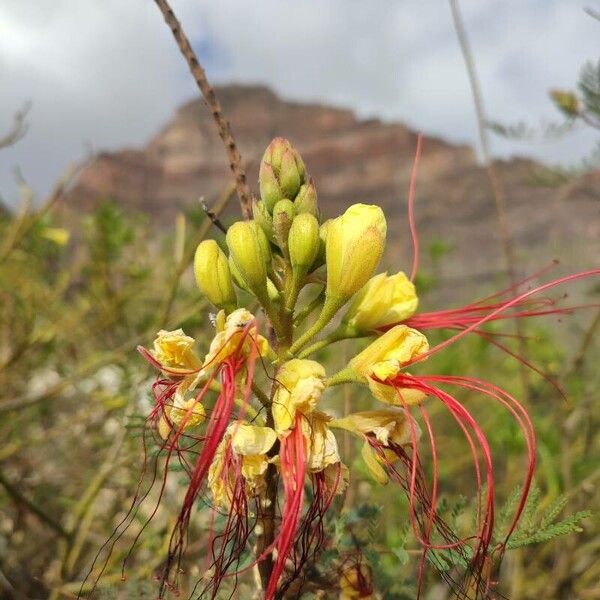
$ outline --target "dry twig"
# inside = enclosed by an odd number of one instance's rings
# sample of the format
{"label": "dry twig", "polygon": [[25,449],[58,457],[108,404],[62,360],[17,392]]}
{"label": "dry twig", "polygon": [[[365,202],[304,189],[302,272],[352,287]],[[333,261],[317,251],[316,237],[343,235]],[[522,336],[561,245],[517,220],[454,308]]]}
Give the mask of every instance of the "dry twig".
{"label": "dry twig", "polygon": [[205,71],[199,62],[181,25],[170,6],[167,0],[155,0],[172,32],[175,39],[203,96],[205,101],[213,116],[220,136],[225,146],[230,168],[235,178],[237,192],[244,217],[250,219],[252,215],[252,204],[250,191],[246,179],[245,171],[242,165],[242,160],[239,152],[228,121],[224,116],[222,108],[213,88],[208,81]]}
{"label": "dry twig", "polygon": [[14,145],[17,142],[24,137],[28,129],[28,125],[25,120],[28,113],[31,107],[31,103],[26,103],[22,109],[15,114],[12,127],[8,133],[4,137],[0,138],[0,149]]}

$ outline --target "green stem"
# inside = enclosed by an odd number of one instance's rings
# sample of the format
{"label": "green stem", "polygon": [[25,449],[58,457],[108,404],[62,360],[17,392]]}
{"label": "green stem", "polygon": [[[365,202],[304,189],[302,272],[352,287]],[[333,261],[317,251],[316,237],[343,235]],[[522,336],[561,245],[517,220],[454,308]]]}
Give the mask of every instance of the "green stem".
{"label": "green stem", "polygon": [[311,345],[300,353],[299,358],[306,358],[312,354],[333,343],[346,339],[354,339],[364,337],[368,337],[369,334],[367,334],[360,332],[355,329],[345,326],[341,326],[322,340],[318,341]]}
{"label": "green stem", "polygon": [[292,345],[290,349],[290,354],[295,354],[300,350],[328,324],[343,305],[347,299],[330,296],[326,296],[325,302],[321,313],[317,321],[299,338]]}
{"label": "green stem", "polygon": [[303,308],[297,312],[294,318],[294,325],[298,326],[320,305],[323,301],[325,293],[325,288],[323,287],[317,296],[309,303]]}
{"label": "green stem", "polygon": [[349,383],[363,383],[359,376],[350,368],[346,367],[332,376],[325,380],[326,387],[330,387],[342,384]]}
{"label": "green stem", "polygon": [[289,313],[293,313],[294,308],[298,298],[302,285],[306,273],[299,269],[295,268],[292,271],[291,280],[285,305],[286,309]]}

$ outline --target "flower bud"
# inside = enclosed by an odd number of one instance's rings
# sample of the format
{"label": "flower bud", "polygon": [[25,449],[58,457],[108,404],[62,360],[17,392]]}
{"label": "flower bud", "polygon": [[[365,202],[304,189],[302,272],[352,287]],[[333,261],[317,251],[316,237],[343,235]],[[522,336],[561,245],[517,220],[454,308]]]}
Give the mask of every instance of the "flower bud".
{"label": "flower bud", "polygon": [[317,196],[316,187],[311,177],[308,183],[302,184],[294,201],[294,206],[297,214],[308,213],[316,217],[318,215]]}
{"label": "flower bud", "polygon": [[343,320],[344,324],[351,330],[357,333],[369,333],[386,326],[398,324],[404,321],[414,314],[419,304],[414,285],[403,272],[399,272],[389,277],[385,272],[372,277],[353,299]]}
{"label": "flower bud", "polygon": [[362,288],[373,274],[380,260],[384,248],[387,228],[384,214],[380,207],[374,205],[356,204],[348,208],[345,213],[331,222],[328,227],[326,246],[327,280],[327,296],[344,301],[348,299]]}
{"label": "flower bud", "polygon": [[305,166],[300,156],[287,139],[276,137],[266,149],[261,162],[259,173],[259,182],[261,197],[269,211],[273,210],[274,205],[283,198],[295,198],[305,178]]}
{"label": "flower bud", "polygon": [[[228,260],[228,265],[235,285],[245,291],[251,293],[251,291],[244,281],[231,255]],[[267,278],[267,293],[271,301],[276,301],[280,299],[280,294],[276,287],[270,278]]]}
{"label": "flower bud", "polygon": [[319,225],[316,218],[312,214],[304,213],[296,216],[293,221],[289,232],[288,241],[289,255],[292,268],[301,270],[305,274],[309,271],[315,260],[319,249]]}
{"label": "flower bud", "polygon": [[325,263],[326,259],[326,247],[327,233],[330,225],[333,219],[329,219],[322,223],[319,230],[319,248],[315,262],[315,267],[320,266]]}
{"label": "flower bud", "polygon": [[286,256],[287,254],[287,249],[289,233],[295,213],[293,202],[288,199],[283,199],[276,204],[273,210],[273,224],[274,234],[278,244]]}
{"label": "flower bud", "polygon": [[274,241],[273,219],[266,206],[264,201],[253,201],[253,214],[254,220],[265,233],[265,234],[269,240]]}
{"label": "flower bud", "polygon": [[555,89],[550,91],[550,96],[559,110],[560,110],[568,117],[575,117],[580,114],[581,108],[580,102],[574,92]]}
{"label": "flower bud", "polygon": [[266,239],[263,231],[253,222],[240,221],[233,224],[227,231],[226,242],[238,272],[246,286],[260,299],[266,296],[267,271],[265,261],[265,251],[260,236]]}
{"label": "flower bud", "polygon": [[226,255],[214,240],[205,240],[197,246],[194,259],[194,271],[197,283],[201,291],[211,303],[220,308],[224,308],[229,312],[235,308],[237,300]]}

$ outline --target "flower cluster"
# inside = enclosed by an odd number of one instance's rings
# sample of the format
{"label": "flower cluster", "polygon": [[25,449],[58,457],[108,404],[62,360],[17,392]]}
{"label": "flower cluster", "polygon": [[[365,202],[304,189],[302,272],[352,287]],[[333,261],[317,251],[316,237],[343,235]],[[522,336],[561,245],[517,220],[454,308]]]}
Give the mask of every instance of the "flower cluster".
{"label": "flower cluster", "polygon": [[[193,265],[199,289],[217,309],[215,335],[203,359],[194,352],[194,340],[181,330],[159,332],[152,350],[140,350],[161,372],[154,386],[156,405],[150,417],[169,457],[183,455],[190,482],[171,540],[164,581],[171,581],[183,551],[192,509],[203,491],[208,489],[214,510],[226,516],[224,530],[210,538],[207,593],[215,596],[224,577],[238,574],[242,553],[253,551],[266,599],[281,597],[292,581],[306,576],[303,570],[328,543],[323,520],[335,497],[344,494],[350,475],[340,456],[335,432],[349,432],[362,441],[362,457],[377,484],[398,483],[409,497],[411,524],[425,554],[432,549],[459,549],[471,545],[466,555],[479,594],[490,584],[483,575],[491,552],[502,553],[503,548],[490,548],[494,523],[493,475],[491,453],[485,435],[469,411],[445,389],[454,386],[474,391],[507,407],[524,432],[529,458],[521,499],[506,537],[514,530],[528,492],[535,460],[535,437],[527,414],[513,397],[490,383],[458,376],[412,375],[406,370],[469,332],[483,335],[482,325],[494,319],[545,314],[555,309],[530,302],[533,291],[506,290],[495,297],[454,310],[419,315],[416,285],[403,273],[376,273],[385,246],[387,227],[383,211],[376,205],[354,204],[336,218],[321,222],[316,189],[299,154],[286,139],[277,138],[268,146],[260,165],[260,199],[253,204],[254,220],[234,222],[227,231],[224,243],[206,239],[197,248]],[[437,514],[437,455],[435,438],[424,401],[429,397],[441,400],[464,433],[473,455],[481,498],[476,532],[467,540],[458,539]],[[374,409],[341,414],[339,406],[327,413],[322,399],[333,386],[351,384],[373,396]],[[371,338],[340,372],[330,373],[315,358],[322,347],[348,338]],[[373,597],[370,568],[361,563],[340,573],[341,598]],[[434,480],[427,482],[417,450],[423,430],[432,450]],[[438,346],[430,347],[424,331],[439,328],[459,331]],[[245,308],[258,305],[266,317],[259,328],[260,319]]]}

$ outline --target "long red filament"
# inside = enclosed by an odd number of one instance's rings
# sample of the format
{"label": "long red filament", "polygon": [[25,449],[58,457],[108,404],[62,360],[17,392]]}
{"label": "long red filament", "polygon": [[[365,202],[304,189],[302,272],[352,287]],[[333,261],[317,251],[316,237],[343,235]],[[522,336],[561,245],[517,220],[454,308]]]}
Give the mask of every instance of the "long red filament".
{"label": "long red filament", "polygon": [[271,600],[275,597],[278,582],[283,572],[284,567],[291,550],[298,525],[304,497],[304,480],[306,472],[306,450],[301,420],[303,416],[297,413],[294,425],[289,434],[280,440],[281,475],[284,489],[284,504],[280,531],[275,542],[275,547],[277,551],[277,557],[268,584],[264,600]]}

